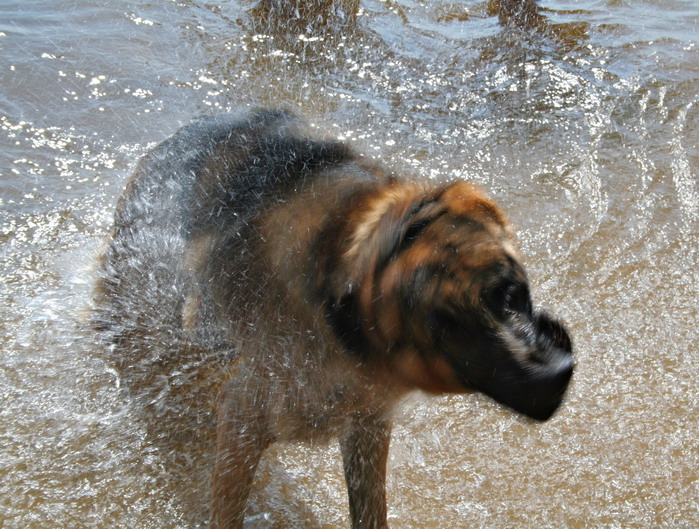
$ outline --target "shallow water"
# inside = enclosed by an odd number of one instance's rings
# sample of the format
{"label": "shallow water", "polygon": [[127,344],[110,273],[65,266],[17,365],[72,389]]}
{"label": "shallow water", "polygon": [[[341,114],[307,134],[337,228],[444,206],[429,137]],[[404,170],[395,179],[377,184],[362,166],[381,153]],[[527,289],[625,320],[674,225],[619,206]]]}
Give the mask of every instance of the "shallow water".
{"label": "shallow water", "polygon": [[[148,441],[148,429],[168,427],[143,417],[102,354],[104,346],[82,323],[89,301],[94,257],[109,229],[114,202],[136,160],[150,147],[198,115],[253,105],[286,105],[389,165],[422,178],[465,177],[486,186],[518,227],[536,301],[563,317],[574,336],[578,367],[566,406],[548,423],[533,426],[482,397],[411,398],[397,416],[389,464],[389,517],[393,528],[487,527],[588,528],[691,528],[699,526],[699,316],[699,6],[690,0],[549,0],[546,16],[570,36],[564,42],[502,29],[483,2],[363,1],[356,27],[280,32],[254,24],[252,0],[214,4],[182,0],[163,2],[6,0],[0,4],[0,300],[0,528],[184,528],[205,526],[209,459],[187,440],[164,449]],[[280,446],[267,453],[256,482],[246,528],[348,527],[345,493],[337,448]],[[586,29],[577,39],[571,25]]]}

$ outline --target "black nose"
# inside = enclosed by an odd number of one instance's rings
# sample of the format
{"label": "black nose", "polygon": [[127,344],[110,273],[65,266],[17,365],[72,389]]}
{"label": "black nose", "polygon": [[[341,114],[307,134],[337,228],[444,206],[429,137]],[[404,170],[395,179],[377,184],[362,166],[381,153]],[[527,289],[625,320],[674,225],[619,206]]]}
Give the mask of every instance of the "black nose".
{"label": "black nose", "polygon": [[574,370],[573,356],[568,351],[558,351],[546,364],[516,363],[510,364],[510,368],[498,372],[501,376],[494,377],[482,390],[497,401],[534,420],[543,421],[548,419],[554,414],[561,404]]}
{"label": "black nose", "polygon": [[573,374],[574,364],[572,355],[566,352],[560,356],[554,364],[546,366],[543,373],[534,376],[529,389],[531,393],[524,398],[524,406],[523,413],[535,420],[545,421],[553,415],[560,405]]}

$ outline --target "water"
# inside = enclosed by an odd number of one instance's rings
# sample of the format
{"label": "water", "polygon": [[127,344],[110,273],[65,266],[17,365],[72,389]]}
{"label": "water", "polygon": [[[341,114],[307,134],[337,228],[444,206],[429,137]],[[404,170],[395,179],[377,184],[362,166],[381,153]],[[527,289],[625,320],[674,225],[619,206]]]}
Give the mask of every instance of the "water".
{"label": "water", "polygon": [[[2,277],[0,331],[0,528],[184,528],[205,526],[209,459],[194,439],[162,448],[149,441],[148,430],[169,427],[141,414],[102,353],[104,347],[85,326],[94,258],[107,234],[115,201],[134,163],[146,150],[195,116],[253,105],[286,105],[389,165],[422,178],[460,176],[486,186],[517,225],[537,301],[565,319],[575,340],[578,366],[567,403],[552,421],[534,427],[482,397],[412,398],[396,419],[389,465],[389,519],[393,528],[487,527],[690,528],[699,526],[698,278],[699,203],[699,6],[690,0],[551,0],[543,3],[549,21],[560,25],[565,42],[502,30],[484,2],[362,1],[356,27],[320,33],[302,25],[287,34],[254,23],[252,0],[214,4],[185,0],[162,2],[5,0],[0,6],[0,271]],[[247,528],[347,527],[346,498],[337,448],[276,446],[265,457],[255,484]]]}

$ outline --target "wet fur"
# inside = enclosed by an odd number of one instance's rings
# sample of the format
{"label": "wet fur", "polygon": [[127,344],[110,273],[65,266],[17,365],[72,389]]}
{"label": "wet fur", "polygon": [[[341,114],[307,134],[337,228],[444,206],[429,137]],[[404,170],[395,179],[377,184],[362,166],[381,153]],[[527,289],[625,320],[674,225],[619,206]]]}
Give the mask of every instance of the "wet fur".
{"label": "wet fur", "polygon": [[[96,324],[123,345],[122,369],[128,371],[146,354],[127,347],[137,337],[164,332],[185,345],[184,350],[210,351],[211,391],[218,392],[216,458],[213,482],[211,528],[241,528],[246,502],[259,458],[268,444],[280,440],[324,440],[340,438],[353,528],[385,528],[386,524],[385,477],[392,407],[409,391],[420,389],[433,393],[491,391],[489,374],[478,373],[478,355],[472,371],[464,366],[456,343],[466,335],[469,348],[487,351],[498,333],[513,335],[511,348],[505,337],[496,343],[528,359],[539,334],[547,334],[549,347],[571,350],[569,340],[561,325],[546,318],[540,325],[527,315],[496,317],[488,301],[502,278],[527,285],[511,227],[501,210],[475,186],[459,181],[439,185],[402,181],[338,141],[312,138],[299,120],[287,112],[260,110],[243,117],[208,117],[181,130],[142,160],[118,204],[113,232],[102,262],[103,275],[97,290]],[[568,379],[543,392],[551,401],[546,417],[557,407]],[[168,242],[152,248],[145,243],[155,237]],[[167,358],[159,363],[180,363],[183,358]]]}

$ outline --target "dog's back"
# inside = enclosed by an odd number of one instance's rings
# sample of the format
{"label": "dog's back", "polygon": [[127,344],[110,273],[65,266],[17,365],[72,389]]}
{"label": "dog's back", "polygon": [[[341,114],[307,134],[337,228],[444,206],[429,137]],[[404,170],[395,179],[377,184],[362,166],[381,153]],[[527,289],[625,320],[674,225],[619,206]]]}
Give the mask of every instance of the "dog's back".
{"label": "dog's back", "polygon": [[286,192],[296,188],[318,170],[349,161],[354,155],[341,143],[312,140],[300,133],[298,120],[287,112],[260,110],[242,118],[226,115],[201,119],[181,129],[172,137],[161,143],[141,160],[117,204],[114,226],[102,262],[101,278],[96,291],[97,307],[96,325],[113,333],[117,337],[149,327],[149,333],[158,325],[181,323],[182,306],[191,290],[194,268],[203,273],[201,263],[193,263],[194,258],[203,259],[202,238],[216,239],[216,248],[206,247],[240,272],[246,242],[263,205],[282,200]]}

